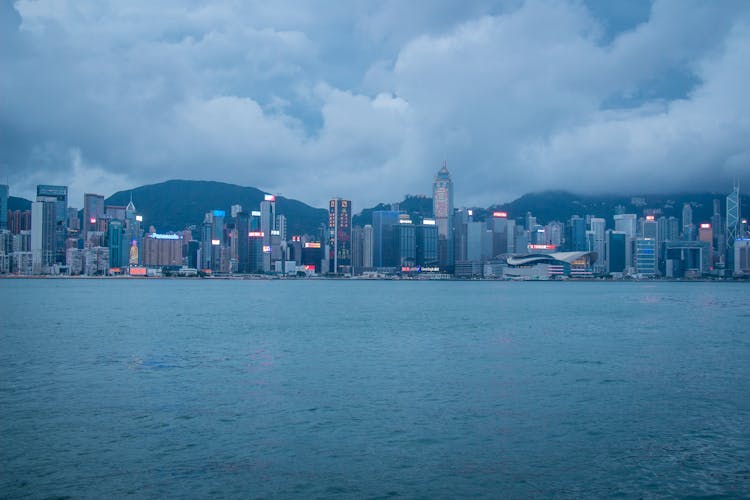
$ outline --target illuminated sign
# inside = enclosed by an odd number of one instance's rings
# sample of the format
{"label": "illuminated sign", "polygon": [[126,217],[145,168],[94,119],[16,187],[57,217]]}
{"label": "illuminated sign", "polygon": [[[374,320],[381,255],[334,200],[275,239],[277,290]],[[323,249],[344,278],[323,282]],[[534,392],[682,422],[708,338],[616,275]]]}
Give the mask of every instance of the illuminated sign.
{"label": "illuminated sign", "polygon": [[93,224],[97,223],[96,222],[96,218],[92,217],[90,219],[90,223]]}
{"label": "illuminated sign", "polygon": [[273,195],[269,194],[265,194],[264,196],[264,200],[267,201],[274,202],[276,199],[277,198]]}
{"label": "illuminated sign", "polygon": [[149,233],[149,238],[161,240],[177,240],[181,239],[181,236],[176,234],[167,234]]}
{"label": "illuminated sign", "polygon": [[271,230],[270,234],[273,236],[279,236],[280,234],[280,230]]}
{"label": "illuminated sign", "polygon": [[301,236],[295,235],[293,236],[292,237],[292,241],[295,242],[300,242],[301,240]]}
{"label": "illuminated sign", "polygon": [[653,215],[647,215],[646,218],[647,221],[653,221],[655,220],[655,216]]}
{"label": "illuminated sign", "polygon": [[261,212],[259,211],[251,211],[251,216],[258,217],[262,216],[261,215]]}
{"label": "illuminated sign", "polygon": [[141,222],[143,221],[143,216],[141,215],[136,215],[136,221]]}
{"label": "illuminated sign", "polygon": [[224,210],[212,210],[213,216],[220,217],[225,217],[226,213]]}
{"label": "illuminated sign", "polygon": [[129,272],[130,276],[146,276],[147,274],[147,269],[144,267],[130,267]]}
{"label": "illuminated sign", "polygon": [[412,224],[412,221],[409,219],[400,219],[399,222],[401,224]]}
{"label": "illuminated sign", "polygon": [[213,239],[212,238],[211,243],[213,246],[217,246],[221,243],[219,239]]}
{"label": "illuminated sign", "polygon": [[250,237],[263,237],[264,235],[265,234],[261,231],[252,231],[248,233],[249,238]]}
{"label": "illuminated sign", "polygon": [[467,212],[469,216],[473,216],[473,210],[468,210]]}
{"label": "illuminated sign", "polygon": [[436,225],[436,221],[433,219],[423,219],[423,224],[426,225],[432,225],[432,226]]}
{"label": "illuminated sign", "polygon": [[422,270],[424,272],[439,272],[439,267],[423,267]]}
{"label": "illuminated sign", "polygon": [[302,268],[307,271],[315,271],[315,266],[313,265],[303,265]]}
{"label": "illuminated sign", "polygon": [[743,224],[747,224],[748,222],[748,220],[746,219],[742,219],[741,222]]}
{"label": "illuminated sign", "polygon": [[711,224],[709,223],[701,223],[700,226],[701,229],[709,229],[711,228]]}
{"label": "illuminated sign", "polygon": [[553,250],[557,247],[555,245],[539,244],[529,244],[527,249],[534,250]]}
{"label": "illuminated sign", "polygon": [[493,217],[496,218],[506,218],[508,217],[508,213],[503,211],[497,211],[493,212]]}
{"label": "illuminated sign", "polygon": [[319,242],[308,242],[304,243],[304,248],[321,248],[321,243]]}
{"label": "illuminated sign", "polygon": [[262,247],[263,253],[271,253],[271,246],[269,245],[265,245]]}

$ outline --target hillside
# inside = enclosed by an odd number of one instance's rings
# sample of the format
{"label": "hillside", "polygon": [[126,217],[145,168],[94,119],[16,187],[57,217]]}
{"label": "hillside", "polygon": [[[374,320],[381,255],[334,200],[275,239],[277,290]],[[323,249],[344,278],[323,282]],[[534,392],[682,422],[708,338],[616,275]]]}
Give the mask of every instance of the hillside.
{"label": "hillside", "polygon": [[[130,190],[117,192],[105,200],[105,204],[124,206],[128,204],[131,194],[138,213],[143,215],[146,228],[152,225],[159,231],[180,230],[191,224],[200,225],[206,212],[216,209],[224,210],[229,214],[231,205],[240,204],[245,211],[258,210],[265,193],[253,187],[245,187],[219,182],[209,181],[171,180],[165,182],[143,186]],[[299,201],[278,196],[276,203],[276,210],[279,215],[286,215],[288,223],[287,230],[290,235],[303,233],[316,234],[320,225],[327,222],[327,210],[317,209]]]}

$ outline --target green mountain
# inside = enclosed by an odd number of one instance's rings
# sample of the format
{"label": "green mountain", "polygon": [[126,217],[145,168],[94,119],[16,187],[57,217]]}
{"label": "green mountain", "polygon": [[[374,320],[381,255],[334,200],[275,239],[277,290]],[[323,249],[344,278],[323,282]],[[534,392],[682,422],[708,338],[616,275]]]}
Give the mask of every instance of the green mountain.
{"label": "green mountain", "polygon": [[23,211],[27,210],[31,210],[31,201],[21,197],[9,196],[8,198],[7,209],[13,211],[21,210]]}
{"label": "green mountain", "polygon": [[[181,230],[190,225],[202,223],[205,213],[213,209],[225,210],[229,215],[231,205],[240,204],[245,211],[258,210],[265,193],[253,187],[244,187],[232,184],[210,181],[171,180],[161,183],[142,186],[131,190],[119,191],[105,200],[105,205],[126,206],[130,200],[131,194],[136,209],[144,218],[144,227],[154,226],[160,232]],[[296,200],[277,196],[276,201],[276,213],[287,217],[287,231],[288,235],[299,234],[317,234],[320,225],[327,223],[328,212],[324,209],[315,208]]]}
{"label": "green mountain", "polygon": [[[474,220],[483,220],[491,215],[493,211],[506,211],[511,219],[523,218],[529,211],[542,225],[554,220],[564,222],[574,215],[585,216],[589,214],[604,218],[609,226],[614,226],[613,217],[620,208],[626,213],[634,213],[640,216],[649,213],[682,219],[682,208],[685,203],[690,203],[693,211],[693,224],[708,222],[713,214],[713,203],[715,199],[720,200],[720,212],[724,217],[726,193],[690,193],[630,196],[618,195],[580,195],[562,191],[546,191],[527,194],[509,203],[494,205],[487,208],[479,207],[470,207],[474,212]],[[407,196],[404,201],[398,204],[400,210],[413,216],[432,216],[432,198]],[[381,203],[374,207],[365,209],[353,219],[355,225],[372,224],[372,212],[376,210],[391,210],[391,205]],[[744,219],[750,214],[750,196],[742,195],[741,213]]]}

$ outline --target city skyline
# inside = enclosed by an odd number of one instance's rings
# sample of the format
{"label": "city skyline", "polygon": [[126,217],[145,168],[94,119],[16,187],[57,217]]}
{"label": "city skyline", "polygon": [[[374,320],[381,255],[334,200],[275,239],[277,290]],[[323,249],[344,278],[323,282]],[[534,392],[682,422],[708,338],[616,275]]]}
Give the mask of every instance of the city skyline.
{"label": "city skyline", "polygon": [[745,2],[690,3],[664,1],[619,3],[515,0],[507,2],[438,3],[427,6],[385,2],[330,5],[322,9],[303,5],[245,6],[133,3],[3,2],[0,59],[6,70],[1,86],[0,118],[10,132],[0,139],[0,178],[29,199],[37,184],[68,185],[71,199],[175,178],[214,179],[248,185],[324,207],[331,195],[348,197],[356,207],[371,206],[395,193],[424,192],[423,181],[446,159],[464,205],[485,206],[548,188],[599,194],[614,184],[624,192],[650,194],[668,184],[678,192],[703,188],[718,191],[736,175],[749,186],[750,166],[746,143],[748,106],[743,87],[750,72],[750,6]]}

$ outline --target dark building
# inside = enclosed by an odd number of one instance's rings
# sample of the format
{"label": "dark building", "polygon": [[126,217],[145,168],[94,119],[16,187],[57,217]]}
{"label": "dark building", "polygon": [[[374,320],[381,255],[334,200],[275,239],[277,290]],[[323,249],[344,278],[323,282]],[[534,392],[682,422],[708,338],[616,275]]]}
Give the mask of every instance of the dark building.
{"label": "dark building", "polygon": [[438,267],[438,229],[432,220],[433,224],[428,223],[428,221],[424,221],[424,223],[416,227],[416,262],[417,266],[426,267]]}
{"label": "dark building", "polygon": [[109,222],[108,231],[109,263],[109,268],[120,268],[125,267],[125,263],[123,260],[123,225],[121,221],[117,219],[114,219]]}
{"label": "dark building", "polygon": [[416,264],[416,226],[409,221],[402,219],[398,225],[394,226],[394,235],[395,253],[398,259],[397,266],[404,267],[414,267]]}
{"label": "dark building", "polygon": [[250,256],[249,243],[250,221],[250,215],[245,212],[239,212],[236,217],[237,235],[237,251],[238,257],[237,271],[242,274],[246,273],[250,273]]}
{"label": "dark building", "polygon": [[622,273],[626,272],[627,266],[627,254],[626,250],[627,244],[627,237],[626,233],[618,231],[607,231],[607,259],[608,267],[607,271],[610,273]]}
{"label": "dark building", "polygon": [[328,226],[329,232],[329,272],[337,274],[350,274],[352,270],[351,214],[351,201],[338,198],[330,200],[329,209],[329,222]]}
{"label": "dark building", "polygon": [[398,259],[395,252],[394,237],[394,226],[399,224],[399,211],[373,211],[373,267],[379,268],[388,267],[394,267],[398,266]]}

